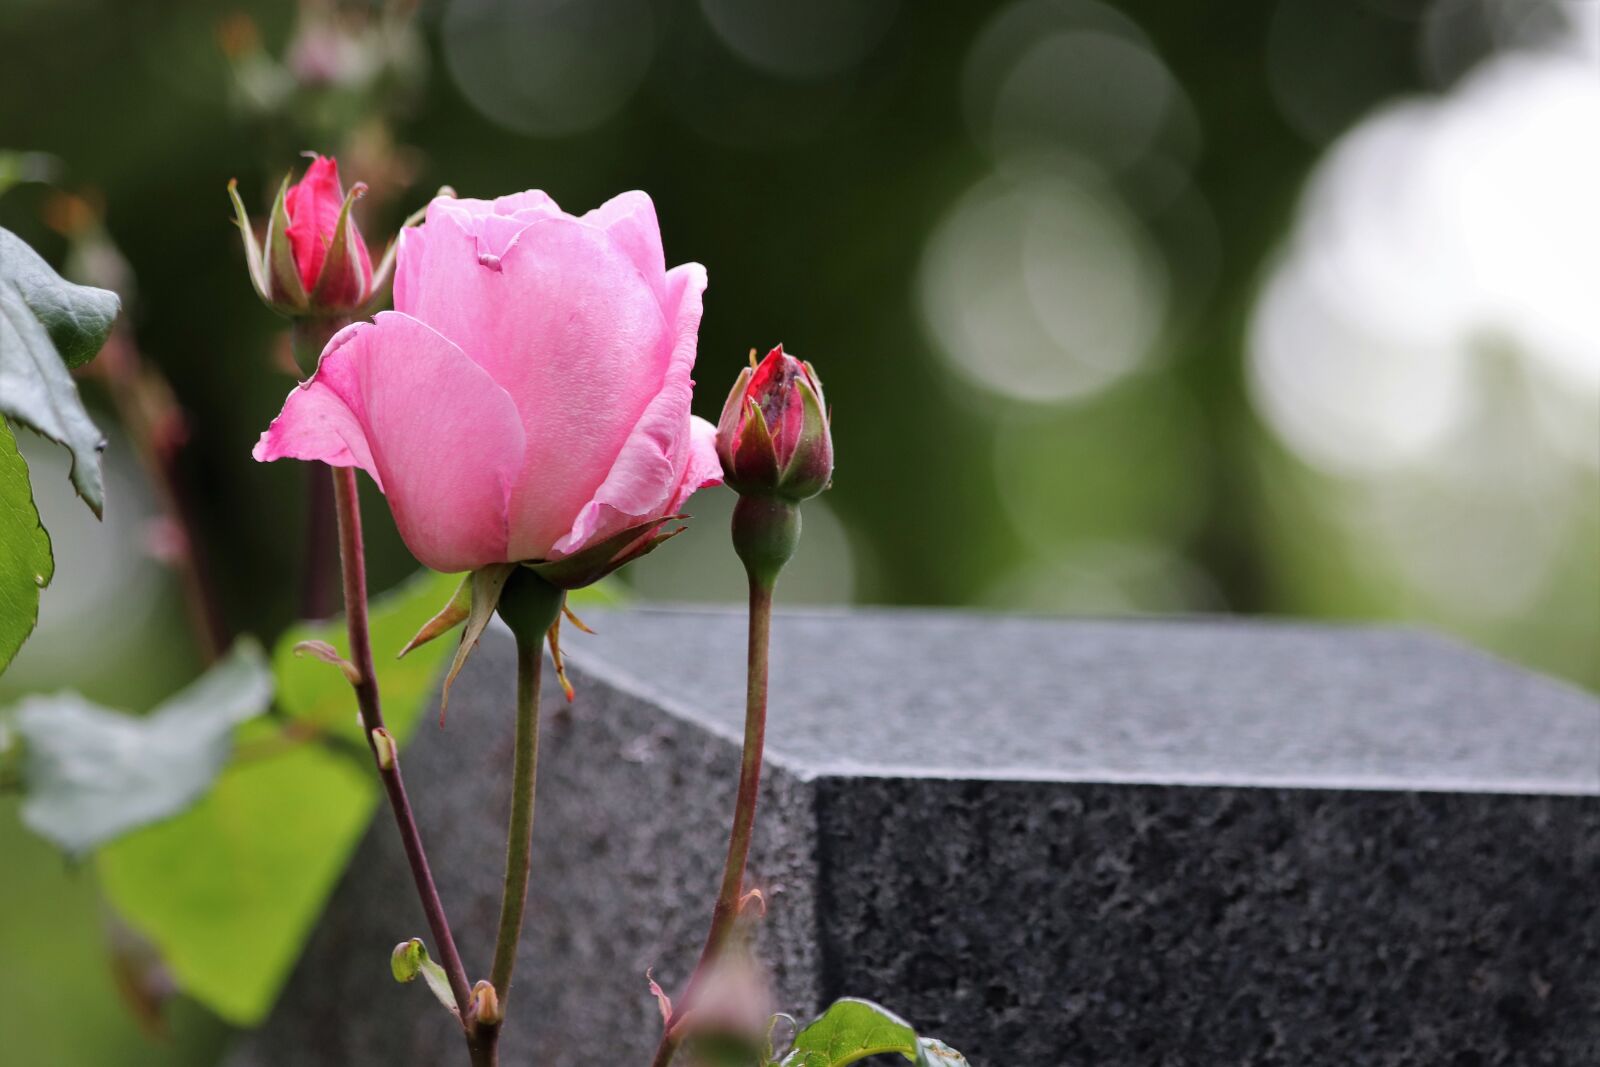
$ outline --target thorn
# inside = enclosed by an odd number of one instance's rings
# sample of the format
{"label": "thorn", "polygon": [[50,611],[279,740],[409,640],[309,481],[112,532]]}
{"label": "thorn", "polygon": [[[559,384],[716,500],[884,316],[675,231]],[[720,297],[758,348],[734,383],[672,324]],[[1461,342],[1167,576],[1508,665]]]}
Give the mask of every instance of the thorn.
{"label": "thorn", "polygon": [[650,991],[657,1001],[664,1027],[670,1023],[672,1014],[672,1003],[670,998],[653,978],[652,969],[647,969],[646,976]]}
{"label": "thorn", "polygon": [[558,681],[569,704],[575,700],[575,690],[567,676],[564,661],[560,647],[560,632],[561,618],[559,614],[548,632],[548,639]]}
{"label": "thorn", "polygon": [[297,658],[309,655],[324,662],[337,666],[352,686],[360,686],[362,679],[360,671],[349,661],[343,658],[331,644],[320,640],[308,640],[296,644],[292,651]]}
{"label": "thorn", "polygon": [[760,909],[755,917],[765,918],[767,908],[764,895],[760,889],[754,889],[741,896],[738,907],[738,914],[743,917],[748,908],[755,907]]}
{"label": "thorn", "polygon": [[596,631],[591,628],[580,619],[571,608],[569,604],[563,601],[562,611],[566,618],[570,621],[583,632],[590,635],[595,635]]}

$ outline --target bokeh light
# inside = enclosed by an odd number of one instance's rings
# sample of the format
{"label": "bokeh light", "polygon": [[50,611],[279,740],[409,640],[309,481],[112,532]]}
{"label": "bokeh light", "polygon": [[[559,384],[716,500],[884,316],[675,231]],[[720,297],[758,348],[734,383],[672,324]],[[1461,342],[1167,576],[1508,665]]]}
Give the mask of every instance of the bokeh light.
{"label": "bokeh light", "polygon": [[[724,488],[697,492],[688,505],[690,531],[628,568],[624,575],[633,594],[650,601],[674,603],[736,603],[748,594],[745,573],[726,536],[737,495]],[[785,603],[834,604],[848,602],[855,598],[857,566],[849,532],[824,497],[807,501],[803,513],[803,535],[795,555],[783,571],[782,594]]]}
{"label": "bokeh light", "polygon": [[[1593,55],[1555,49],[1509,53],[1482,65],[1444,97],[1387,107],[1339,141],[1313,177],[1282,260],[1264,289],[1250,332],[1252,395],[1270,426],[1302,461],[1339,481],[1328,510],[1349,538],[1388,559],[1398,579],[1432,611],[1468,618],[1522,619],[1583,571],[1573,560],[1592,555],[1600,507],[1600,317],[1593,314],[1600,264],[1600,139],[1583,132],[1600,129],[1600,78]],[[1577,624],[1591,631],[1600,621],[1600,588],[1593,607]]]}
{"label": "bokeh light", "polygon": [[808,0],[804,4],[783,0],[700,0],[701,11],[722,42],[737,56],[759,70],[782,77],[803,80],[821,79],[839,74],[862,62],[890,28],[899,7],[898,0]]}
{"label": "bokeh light", "polygon": [[917,285],[918,307],[937,349],[963,377],[989,391],[1017,401],[1056,402],[1089,396],[1134,371],[1150,357],[1164,322],[1169,297],[1165,263],[1139,223],[1105,187],[1067,171],[1029,163],[1001,170],[972,187],[948,212],[928,239]]}
{"label": "bokeh light", "polygon": [[651,6],[644,0],[452,0],[441,21],[445,63],[459,88],[477,110],[504,127],[524,134],[552,137],[588,130],[611,117],[625,105],[643,79],[653,54],[654,34]]}
{"label": "bokeh light", "polygon": [[1045,151],[1065,155],[1122,183],[1122,192],[1149,208],[1159,207],[1184,189],[1200,147],[1199,125],[1191,101],[1143,31],[1129,16],[1094,0],[1022,0],[996,14],[973,44],[963,69],[963,103],[968,129],[977,143],[996,159]]}

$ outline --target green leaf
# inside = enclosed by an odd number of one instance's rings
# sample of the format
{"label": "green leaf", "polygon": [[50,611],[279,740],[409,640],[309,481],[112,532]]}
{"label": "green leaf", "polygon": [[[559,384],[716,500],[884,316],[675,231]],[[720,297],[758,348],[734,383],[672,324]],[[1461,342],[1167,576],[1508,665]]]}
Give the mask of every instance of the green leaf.
{"label": "green leaf", "polygon": [[66,447],[72,455],[71,479],[78,493],[98,516],[103,509],[103,490],[99,456],[105,440],[89,419],[68,369],[90,360],[104,344],[119,309],[119,299],[109,291],[68,283],[16,235],[0,228],[0,413]]}
{"label": "green leaf", "polygon": [[18,451],[15,440],[4,419],[0,419],[0,674],[4,671],[36,624],[41,589],[48,585],[53,575],[53,559],[49,537],[42,526],[32,496],[27,464]]}
{"label": "green leaf", "polygon": [[72,692],[26,697],[16,708],[12,723],[25,744],[23,768],[26,796],[20,812],[24,825],[78,856],[135,828],[164,820],[182,811],[203,795],[228,758],[235,726],[264,712],[272,698],[272,682],[262,651],[253,641],[241,640],[224,660],[146,716],[133,716],[101,707]]}
{"label": "green leaf", "polygon": [[[97,854],[98,871],[108,899],[127,922],[157,945],[182,988],[234,1024],[250,1026],[264,1019],[370,819],[381,795],[372,766],[321,744],[305,744],[273,757],[231,764],[205,798],[182,816],[125,838]],[[378,678],[389,729],[400,739],[409,736],[433,692],[448,644],[426,647],[397,662],[394,655],[452,592],[458,578],[425,572],[372,604],[371,627]],[[353,692],[341,672],[316,659],[295,656],[296,644],[322,640],[348,656],[343,620],[295,626],[277,642],[272,659],[280,706],[290,715],[364,747]],[[244,735],[278,736],[264,719],[243,728]]]}
{"label": "green leaf", "polygon": [[435,998],[445,1007],[454,1013],[458,1009],[445,970],[430,957],[422,940],[414,937],[396,946],[391,957],[391,971],[398,982],[408,984],[421,977]]}
{"label": "green leaf", "polygon": [[965,1060],[954,1050],[934,1039],[921,1039],[907,1022],[877,1004],[857,998],[842,998],[829,1006],[821,1016],[796,1034],[792,1047],[781,1062],[781,1067],[841,1067],[873,1055],[896,1053],[920,1067],[967,1067]]}

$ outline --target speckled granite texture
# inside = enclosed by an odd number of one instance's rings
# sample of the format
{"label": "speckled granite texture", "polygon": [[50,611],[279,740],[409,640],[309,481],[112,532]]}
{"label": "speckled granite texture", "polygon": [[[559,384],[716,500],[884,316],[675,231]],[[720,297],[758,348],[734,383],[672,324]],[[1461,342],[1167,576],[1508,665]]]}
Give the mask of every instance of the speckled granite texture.
{"label": "speckled granite texture", "polygon": [[[879,998],[986,1065],[1376,1067],[1600,1064],[1600,703],[1587,694],[1415,631],[1228,621],[1075,622],[945,613],[880,611],[783,615],[776,625],[769,769],[752,873],[772,900],[763,943],[787,1005],[801,1013],[845,992]],[[601,636],[571,638],[579,701],[546,717],[530,928],[505,1040],[505,1067],[646,1063],[658,1025],[643,971],[675,989],[695,957],[721,858],[742,712],[743,617],[727,611],[636,611],[592,618]],[[371,830],[270,1023],[243,1042],[229,1067],[394,1067],[465,1062],[448,1022],[421,991],[385,983],[388,948],[423,927],[386,814]],[[453,698],[449,731],[423,730],[404,756],[447,905],[473,972],[485,971],[496,911],[513,691],[509,638],[491,633]]]}

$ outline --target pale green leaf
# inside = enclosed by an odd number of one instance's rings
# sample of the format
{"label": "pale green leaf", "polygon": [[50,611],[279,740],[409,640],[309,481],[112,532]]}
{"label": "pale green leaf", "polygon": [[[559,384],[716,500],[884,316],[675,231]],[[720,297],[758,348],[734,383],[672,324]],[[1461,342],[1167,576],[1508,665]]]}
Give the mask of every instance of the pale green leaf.
{"label": "pale green leaf", "polygon": [[391,957],[391,971],[398,982],[410,984],[420,976],[435,998],[445,1007],[453,1012],[457,1011],[455,997],[444,969],[430,957],[423,942],[418,938],[412,938],[396,946]]}
{"label": "pale green leaf", "polygon": [[[184,990],[236,1025],[256,1025],[266,1016],[376,807],[380,793],[372,766],[314,742],[280,754],[229,766],[204,800],[180,817],[126,838],[98,853],[98,868],[107,896],[125,920],[158,946]],[[426,572],[373,603],[370,622],[379,684],[388,725],[398,739],[409,736],[433,692],[448,643],[428,646],[398,661],[394,655],[452,593],[458,579]],[[320,725],[332,736],[365,744],[357,725],[354,693],[342,673],[315,659],[295,656],[296,644],[320,640],[349,655],[342,619],[325,623],[296,626],[279,639],[272,657],[280,707],[296,719]],[[267,721],[247,725],[245,733],[267,736]]]}
{"label": "pale green leaf", "polygon": [[21,811],[23,823],[73,854],[82,854],[133,829],[166,819],[184,810],[203,795],[227,760],[236,726],[264,712],[272,698],[272,680],[260,647],[243,639],[223,661],[145,717],[103,708],[72,692],[27,697],[15,708],[13,723],[24,744],[23,774],[26,796]]}

